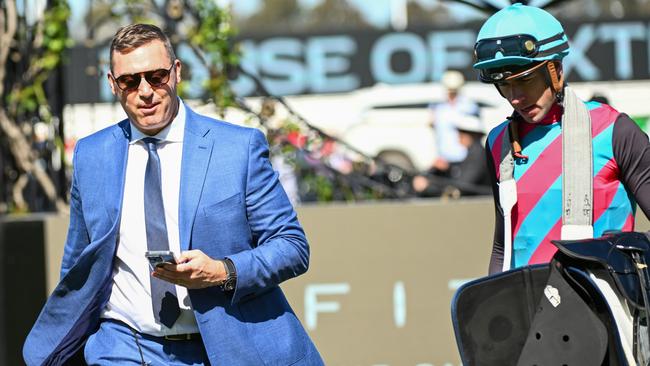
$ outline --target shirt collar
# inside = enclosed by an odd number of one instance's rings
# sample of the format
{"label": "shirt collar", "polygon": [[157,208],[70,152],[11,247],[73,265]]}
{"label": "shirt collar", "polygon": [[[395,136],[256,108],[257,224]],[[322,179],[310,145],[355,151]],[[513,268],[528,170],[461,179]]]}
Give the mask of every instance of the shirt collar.
{"label": "shirt collar", "polygon": [[556,122],[561,121],[561,120],[563,113],[563,107],[557,103],[554,103],[550,110],[549,111],[539,123],[541,125],[548,125]]}
{"label": "shirt collar", "polygon": [[153,137],[158,139],[163,142],[182,142],[184,137],[185,118],[186,112],[184,104],[182,100],[178,97],[178,111],[172,122],[157,134],[153,136],[146,135],[136,128],[133,122],[129,121],[131,129],[131,135],[130,144],[134,144],[144,138],[149,137]]}

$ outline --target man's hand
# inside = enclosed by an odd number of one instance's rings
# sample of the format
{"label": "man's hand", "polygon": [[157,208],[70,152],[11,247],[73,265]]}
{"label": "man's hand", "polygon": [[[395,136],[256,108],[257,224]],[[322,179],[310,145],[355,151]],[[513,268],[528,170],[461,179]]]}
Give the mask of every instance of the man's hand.
{"label": "man's hand", "polygon": [[443,158],[438,158],[434,161],[433,168],[434,168],[439,171],[444,171],[442,172],[449,170],[449,163]]}
{"label": "man's hand", "polygon": [[166,264],[162,266],[156,267],[152,275],[157,278],[164,280],[171,283],[186,287],[190,289],[197,289],[220,285],[226,280],[227,276],[224,263],[220,260],[214,260],[199,250],[184,251],[177,260],[178,264]]}
{"label": "man's hand", "polygon": [[424,176],[420,175],[418,175],[414,177],[412,182],[412,186],[415,191],[415,192],[419,193],[423,192],[427,188],[429,184],[429,180]]}

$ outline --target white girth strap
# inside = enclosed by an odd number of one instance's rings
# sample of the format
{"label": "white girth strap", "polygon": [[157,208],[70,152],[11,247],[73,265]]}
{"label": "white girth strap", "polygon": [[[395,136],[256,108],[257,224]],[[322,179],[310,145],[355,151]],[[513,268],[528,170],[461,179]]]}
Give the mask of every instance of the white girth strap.
{"label": "white girth strap", "polygon": [[510,269],[512,260],[512,217],[511,213],[513,208],[517,201],[517,193],[516,182],[514,179],[514,159],[510,139],[509,126],[506,126],[503,139],[501,153],[501,160],[499,168],[500,177],[499,182],[499,203],[502,210],[504,226],[504,241],[503,246],[504,250],[503,265],[502,270],[506,271]]}
{"label": "white girth strap", "polygon": [[572,240],[593,238],[593,166],[592,143],[592,133],[590,115],[584,103],[579,100],[571,88],[565,86],[564,93],[564,109],[562,125],[563,175],[563,206],[561,240]]}

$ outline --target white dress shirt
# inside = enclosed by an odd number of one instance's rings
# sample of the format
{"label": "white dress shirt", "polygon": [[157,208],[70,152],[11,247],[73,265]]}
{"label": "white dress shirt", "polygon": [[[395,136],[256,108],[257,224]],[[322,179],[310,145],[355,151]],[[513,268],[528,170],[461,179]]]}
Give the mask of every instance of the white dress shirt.
{"label": "white dress shirt", "polygon": [[[119,238],[113,272],[113,282],[111,295],[101,317],[122,321],[140,332],[156,336],[190,333],[197,333],[198,329],[187,289],[180,286],[176,286],[181,314],[171,329],[155,321],[151,301],[151,293],[150,278],[152,270],[145,256],[147,248],[144,208],[144,182],[148,153],[142,138],[149,137],[141,132],[131,122],[131,139],[129,144]],[[185,121],[185,106],[179,98],[179,110],[174,120],[154,137],[160,139],[157,149],[161,164],[162,192],[170,250],[178,257],[180,253],[179,232],[179,202],[181,163]]]}

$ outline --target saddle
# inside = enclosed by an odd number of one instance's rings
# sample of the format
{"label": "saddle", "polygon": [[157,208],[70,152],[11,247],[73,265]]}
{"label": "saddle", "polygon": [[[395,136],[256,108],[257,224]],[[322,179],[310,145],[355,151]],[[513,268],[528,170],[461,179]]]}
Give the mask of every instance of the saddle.
{"label": "saddle", "polygon": [[648,350],[639,346],[639,336],[645,336],[647,330],[642,332],[639,320],[646,311],[648,284],[646,265],[650,260],[650,240],[642,233],[617,233],[594,239],[563,241],[553,241],[559,250],[549,264],[524,267],[475,280],[464,285],[457,291],[452,302],[452,318],[458,346],[464,365],[591,365],[624,366],[647,363]]}
{"label": "saddle", "polygon": [[[631,306],[640,310],[645,310],[644,294],[649,290],[647,286],[647,279],[639,275],[639,269],[645,269],[646,263],[650,263],[650,242],[646,234],[635,232],[628,232],[624,233],[610,234],[597,239],[575,240],[571,241],[561,240],[553,240],[552,243],[560,250],[553,258],[567,267],[576,267],[584,269],[601,270],[607,271],[620,294],[628,301]],[[641,281],[645,283],[643,287]]]}

